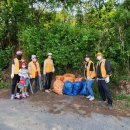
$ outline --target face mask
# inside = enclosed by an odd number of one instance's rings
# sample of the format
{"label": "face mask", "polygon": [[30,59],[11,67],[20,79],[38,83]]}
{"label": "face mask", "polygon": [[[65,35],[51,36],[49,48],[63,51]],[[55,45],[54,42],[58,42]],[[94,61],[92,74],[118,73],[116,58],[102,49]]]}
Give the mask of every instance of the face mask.
{"label": "face mask", "polygon": [[53,56],[48,56],[49,59],[53,58],[51,57]]}
{"label": "face mask", "polygon": [[31,60],[34,62],[36,62],[38,60],[34,58],[34,59]]}
{"label": "face mask", "polygon": [[22,59],[22,55],[17,55],[18,60],[21,60]]}
{"label": "face mask", "polygon": [[97,60],[101,60],[102,58],[102,56],[97,56]]}
{"label": "face mask", "polygon": [[23,64],[22,68],[26,68],[25,64],[24,66]]}

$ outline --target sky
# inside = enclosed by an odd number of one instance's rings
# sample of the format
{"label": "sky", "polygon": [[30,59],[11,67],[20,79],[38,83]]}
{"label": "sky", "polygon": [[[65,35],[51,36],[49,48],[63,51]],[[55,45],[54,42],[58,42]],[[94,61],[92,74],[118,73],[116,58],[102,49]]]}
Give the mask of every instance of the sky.
{"label": "sky", "polygon": [[[33,5],[35,9],[44,9],[44,5],[40,2],[38,2]],[[62,5],[61,3],[61,7],[54,8],[56,9],[54,10],[58,12],[62,10]],[[123,0],[117,0],[120,2],[118,3],[123,3],[125,1]],[[51,7],[47,7],[48,9],[49,12],[51,10],[49,8]],[[86,1],[88,0],[81,0],[85,2]],[[106,0],[106,1],[107,1],[108,0]]]}

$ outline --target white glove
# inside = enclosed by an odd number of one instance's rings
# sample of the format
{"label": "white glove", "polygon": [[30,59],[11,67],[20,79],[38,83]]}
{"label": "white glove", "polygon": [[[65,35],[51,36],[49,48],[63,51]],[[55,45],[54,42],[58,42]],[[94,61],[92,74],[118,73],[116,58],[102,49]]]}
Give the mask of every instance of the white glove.
{"label": "white glove", "polygon": [[15,78],[14,77],[14,73],[11,74],[11,79]]}
{"label": "white glove", "polygon": [[30,79],[32,79],[32,75],[30,75]]}
{"label": "white glove", "polygon": [[53,66],[53,74],[55,72],[55,68]]}
{"label": "white glove", "polygon": [[98,78],[96,78],[97,83],[98,82]]}
{"label": "white glove", "polygon": [[108,83],[110,82],[110,79],[108,75],[105,79],[105,82]]}
{"label": "white glove", "polygon": [[91,77],[87,76],[87,80],[90,80],[90,78]]}

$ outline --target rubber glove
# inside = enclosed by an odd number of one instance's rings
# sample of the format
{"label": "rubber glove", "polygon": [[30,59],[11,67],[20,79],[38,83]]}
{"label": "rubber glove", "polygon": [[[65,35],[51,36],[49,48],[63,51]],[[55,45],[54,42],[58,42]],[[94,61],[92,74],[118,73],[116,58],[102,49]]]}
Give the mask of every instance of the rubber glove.
{"label": "rubber glove", "polygon": [[108,75],[105,79],[105,82],[108,83],[110,82],[110,79]]}

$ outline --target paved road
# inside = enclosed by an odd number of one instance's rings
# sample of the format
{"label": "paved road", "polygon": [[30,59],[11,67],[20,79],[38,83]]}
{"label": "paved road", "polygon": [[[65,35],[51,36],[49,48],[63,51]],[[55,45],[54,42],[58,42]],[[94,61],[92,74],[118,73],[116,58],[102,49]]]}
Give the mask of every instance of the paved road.
{"label": "paved road", "polygon": [[91,116],[84,116],[70,112],[64,112],[57,114],[50,113],[48,112],[48,108],[44,107],[44,105],[43,103],[43,107],[38,107],[33,105],[27,100],[15,100],[11,101],[11,100],[6,99],[4,100],[0,100],[0,130],[130,130],[130,118],[119,117],[109,116],[101,115],[103,114],[92,113]]}

